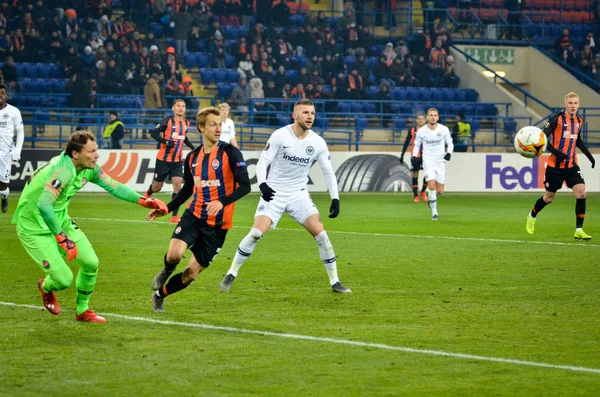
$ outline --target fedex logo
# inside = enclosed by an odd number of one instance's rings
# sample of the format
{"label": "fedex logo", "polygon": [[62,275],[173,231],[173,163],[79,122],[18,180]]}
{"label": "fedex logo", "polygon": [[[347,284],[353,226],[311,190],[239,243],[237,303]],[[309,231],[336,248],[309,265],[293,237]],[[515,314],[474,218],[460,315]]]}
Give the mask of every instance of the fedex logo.
{"label": "fedex logo", "polygon": [[546,165],[549,155],[544,155],[531,160],[531,166],[525,166],[520,169],[510,166],[502,167],[502,155],[488,155],[486,158],[486,176],[485,189],[492,189],[495,181],[498,181],[503,189],[512,190],[518,186],[525,190],[537,188],[544,188],[544,177]]}

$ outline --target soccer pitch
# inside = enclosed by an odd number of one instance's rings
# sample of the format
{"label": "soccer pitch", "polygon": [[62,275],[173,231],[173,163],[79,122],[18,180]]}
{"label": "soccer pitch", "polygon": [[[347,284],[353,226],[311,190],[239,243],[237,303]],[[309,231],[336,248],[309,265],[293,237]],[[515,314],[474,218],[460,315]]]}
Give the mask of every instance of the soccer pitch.
{"label": "soccer pitch", "polygon": [[89,238],[100,259],[100,271],[90,307],[108,320],[104,325],[75,322],[75,285],[57,294],[63,312],[55,317],[43,310],[36,282],[44,275],[22,249],[10,220],[18,195],[11,195],[9,213],[0,215],[0,235],[3,247],[0,265],[0,349],[3,353],[0,375],[0,396],[150,395],[257,396],[390,396],[395,395],[500,396],[588,396],[600,394],[600,194],[589,194],[584,230],[595,238],[587,243],[574,241],[575,199],[571,192],[557,195],[556,200],[539,214],[534,236],[525,233],[525,216],[540,194],[446,194],[437,201],[441,220],[433,223],[427,203],[413,204],[411,194],[342,194],[340,218],[328,219],[329,195],[313,194],[337,255],[340,280],[354,292],[350,296],[332,293],[313,238],[286,216],[260,243],[241,271],[228,295],[218,288],[239,243],[250,227],[259,195],[252,194],[237,203],[234,225],[220,254],[189,288],[164,300],[166,313],[152,312],[150,282],[161,266],[173,228],[166,217],[151,224],[143,220],[147,210],[103,194],[77,194],[69,212]]}

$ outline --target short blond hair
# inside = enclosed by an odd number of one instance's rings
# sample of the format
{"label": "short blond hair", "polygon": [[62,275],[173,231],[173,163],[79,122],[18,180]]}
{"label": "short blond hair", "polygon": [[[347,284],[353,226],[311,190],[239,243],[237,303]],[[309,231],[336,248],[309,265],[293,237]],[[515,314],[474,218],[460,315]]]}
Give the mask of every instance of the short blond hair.
{"label": "short blond hair", "polygon": [[224,109],[230,109],[230,105],[228,103],[224,102],[223,102],[218,105],[217,106],[217,107],[220,111]]}
{"label": "short blond hair", "polygon": [[569,98],[579,97],[579,95],[574,92],[569,92],[569,93],[565,95],[564,102],[566,103]]}
{"label": "short blond hair", "polygon": [[426,113],[428,115],[431,111],[435,111],[439,116],[439,112],[437,108],[432,108],[434,107],[430,108],[429,108]]}
{"label": "short blond hair", "polygon": [[203,108],[198,111],[196,119],[196,124],[199,131],[200,131],[200,127],[204,127],[208,118],[209,115],[214,115],[218,117],[220,117],[220,110],[216,107],[214,107],[210,106],[212,107]]}

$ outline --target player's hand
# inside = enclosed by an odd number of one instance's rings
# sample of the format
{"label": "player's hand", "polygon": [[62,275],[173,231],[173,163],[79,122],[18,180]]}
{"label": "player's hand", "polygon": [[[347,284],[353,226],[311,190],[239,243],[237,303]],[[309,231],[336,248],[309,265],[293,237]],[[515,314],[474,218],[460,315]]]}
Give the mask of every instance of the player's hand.
{"label": "player's hand", "polygon": [[340,209],[340,204],[339,199],[332,199],[332,201],[330,207],[330,213],[329,218],[335,218],[339,215]]}
{"label": "player's hand", "polygon": [[152,221],[159,217],[166,215],[166,213],[159,209],[154,209],[146,215],[146,220],[151,222]]}
{"label": "player's hand", "polygon": [[148,198],[143,196],[138,199],[138,204],[146,208],[152,209],[159,210],[163,212],[163,214],[167,214],[169,211],[168,212],[168,207],[161,200],[153,198]]}
{"label": "player's hand", "polygon": [[404,160],[402,155],[399,159],[400,164],[404,164]]}
{"label": "player's hand", "polygon": [[593,157],[591,160],[591,167],[592,169],[595,168],[595,160]]}
{"label": "player's hand", "polygon": [[264,200],[268,202],[272,200],[273,197],[276,192],[265,183],[267,182],[264,182],[259,185],[260,192],[261,190],[261,195]]}
{"label": "player's hand", "polygon": [[565,160],[567,156],[562,152],[558,152],[555,154],[556,162],[559,163],[560,163]]}
{"label": "player's hand", "polygon": [[12,155],[12,160],[13,162],[17,162],[20,161],[20,154],[14,153]]}
{"label": "player's hand", "polygon": [[450,161],[451,157],[451,153],[446,153],[444,157],[444,160],[449,161]]}
{"label": "player's hand", "polygon": [[171,140],[165,140],[164,143],[166,146],[170,148],[175,146],[175,143]]}
{"label": "player's hand", "polygon": [[208,216],[209,215],[217,215],[219,211],[220,211],[224,208],[223,204],[220,201],[216,200],[208,203],[207,204],[206,208]]}
{"label": "player's hand", "polygon": [[60,247],[67,253],[68,260],[72,260],[76,258],[78,254],[78,250],[76,245],[74,241],[73,241],[67,237],[64,231],[60,232],[62,233],[55,235],[55,238]]}

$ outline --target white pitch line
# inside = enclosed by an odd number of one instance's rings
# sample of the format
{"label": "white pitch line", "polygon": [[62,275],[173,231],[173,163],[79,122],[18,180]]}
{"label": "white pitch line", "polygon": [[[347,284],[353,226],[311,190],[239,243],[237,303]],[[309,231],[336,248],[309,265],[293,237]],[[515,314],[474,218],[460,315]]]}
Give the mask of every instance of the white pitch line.
{"label": "white pitch line", "polygon": [[[392,233],[353,232],[347,231],[338,231],[327,229],[328,234],[329,233],[370,236],[387,237],[410,238],[433,239],[439,239],[464,241],[494,242],[498,243],[547,245],[556,246],[564,246],[585,247],[600,248],[600,244],[584,243],[574,243],[558,242],[538,241],[516,240],[488,238],[461,237],[445,236],[423,235],[400,234]],[[113,219],[101,218],[91,218],[75,217],[74,219],[97,221],[122,222],[127,223],[148,223],[148,221],[142,220]],[[304,232],[304,229],[298,228],[278,228],[275,230],[288,231],[300,231]],[[173,224],[165,222],[156,222],[156,224],[173,226]],[[249,228],[252,226],[234,226],[234,228]]]}
{"label": "white pitch line", "polygon": [[[556,369],[579,372],[583,372],[600,374],[600,369],[567,365],[558,365],[540,362],[494,357],[481,356],[468,354],[446,352],[438,350],[420,349],[382,344],[324,337],[313,336],[289,333],[283,333],[213,325],[209,324],[181,322],[155,319],[142,317],[124,315],[113,313],[97,313],[103,316],[118,318],[126,320],[156,324],[213,330],[218,331],[276,337],[281,338],[347,345],[351,346],[372,348],[418,354],[456,358],[516,365],[536,367]],[[39,310],[44,308],[39,306],[9,302],[0,302],[0,305],[21,308],[27,308]]]}

